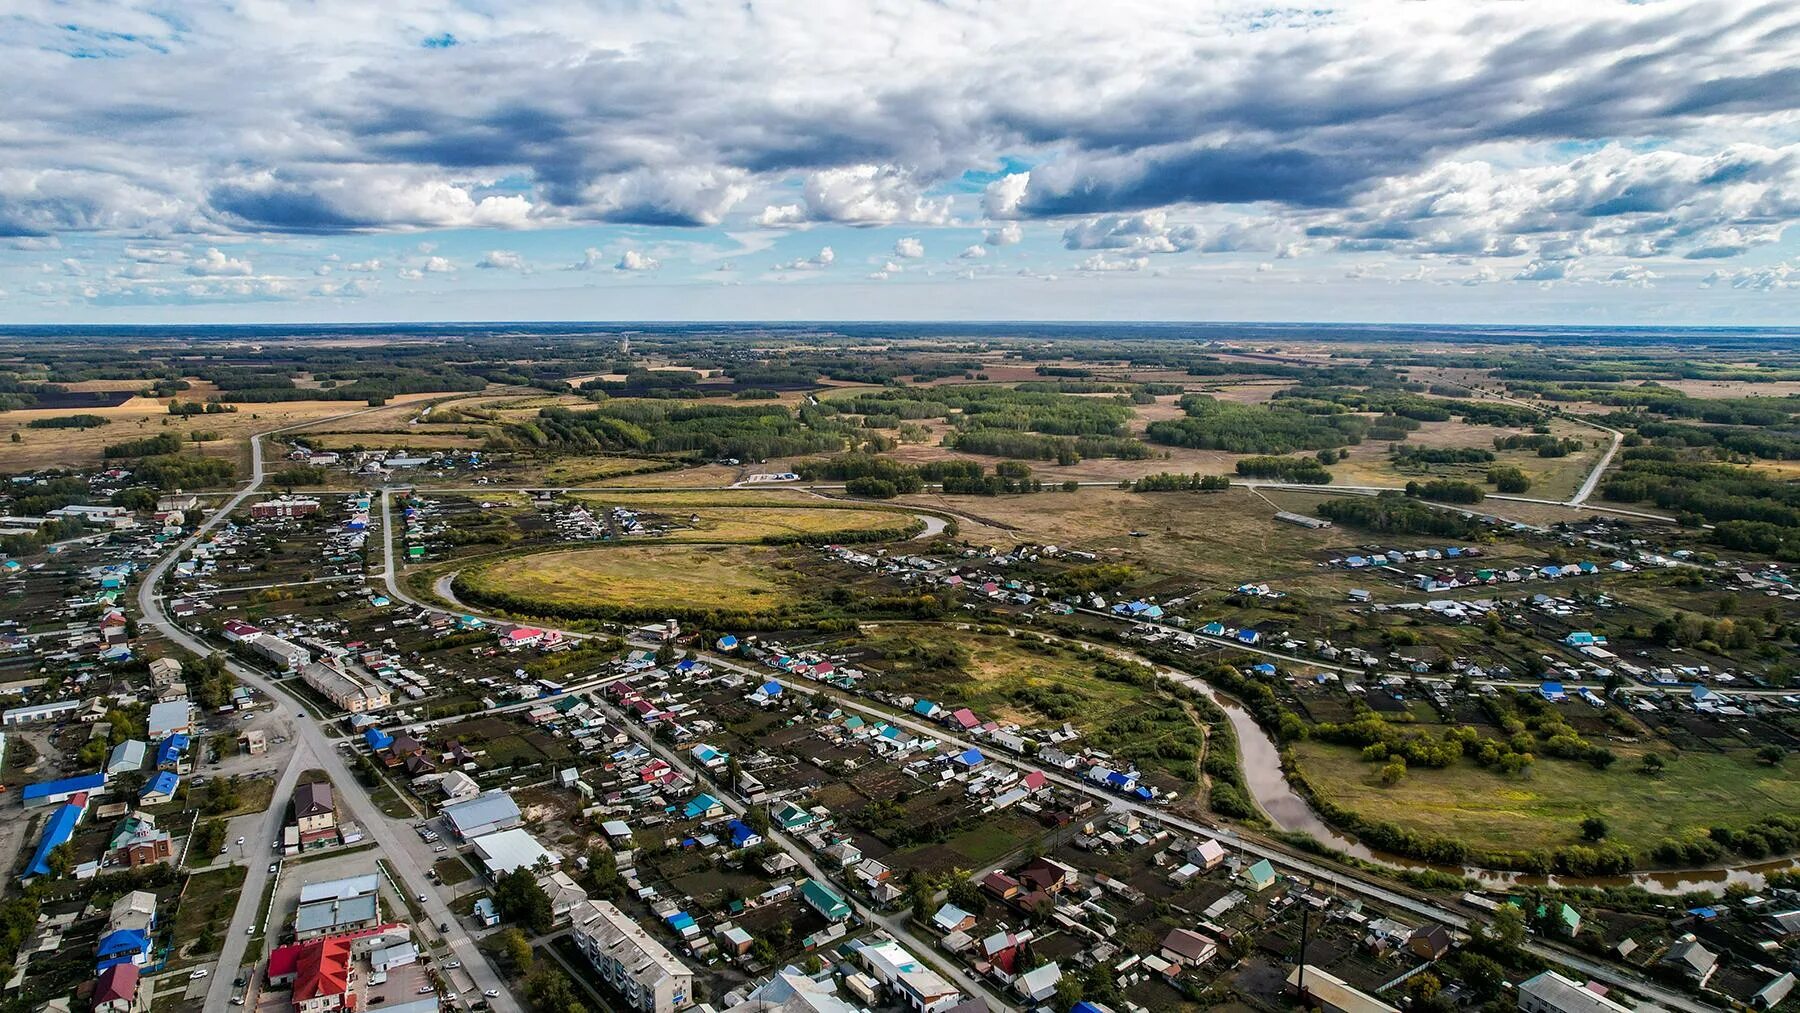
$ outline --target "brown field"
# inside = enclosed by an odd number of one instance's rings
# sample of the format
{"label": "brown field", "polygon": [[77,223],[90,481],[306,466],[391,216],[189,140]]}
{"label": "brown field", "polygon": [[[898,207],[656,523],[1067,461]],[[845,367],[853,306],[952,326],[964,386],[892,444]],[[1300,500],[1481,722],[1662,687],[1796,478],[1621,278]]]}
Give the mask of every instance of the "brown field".
{"label": "brown field", "polygon": [[[85,466],[100,462],[105,445],[170,432],[214,431],[220,439],[200,445],[204,454],[231,458],[244,470],[249,464],[248,438],[251,434],[298,423],[315,422],[366,409],[361,402],[331,401],[304,401],[241,405],[238,412],[182,418],[168,415],[166,402],[135,397],[113,408],[19,410],[0,414],[0,471],[23,471],[52,466]],[[111,424],[90,430],[37,430],[25,428],[30,420],[89,413],[110,419]],[[422,393],[397,397],[392,401],[398,407],[447,395]],[[14,431],[21,435],[21,443],[9,442]],[[183,393],[182,400],[193,400],[194,391]]]}

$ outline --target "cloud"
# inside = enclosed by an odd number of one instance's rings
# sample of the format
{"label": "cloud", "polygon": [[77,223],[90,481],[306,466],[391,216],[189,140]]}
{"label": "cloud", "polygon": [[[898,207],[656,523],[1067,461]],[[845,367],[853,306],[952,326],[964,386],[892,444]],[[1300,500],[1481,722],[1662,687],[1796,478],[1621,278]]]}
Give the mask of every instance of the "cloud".
{"label": "cloud", "polygon": [[659,261],[634,249],[626,249],[614,266],[615,270],[623,272],[642,272],[655,271],[661,266]]}
{"label": "cloud", "polygon": [[447,259],[441,256],[429,256],[421,267],[425,273],[451,273],[455,271],[455,266]]}
{"label": "cloud", "polygon": [[204,254],[188,263],[186,270],[189,275],[212,277],[225,276],[249,276],[254,273],[251,263],[246,260],[229,257],[216,248],[209,248]]}
{"label": "cloud", "polygon": [[380,271],[383,266],[382,260],[372,258],[366,260],[344,264],[344,270],[359,273],[374,273]]}
{"label": "cloud", "polygon": [[814,172],[807,177],[803,190],[807,220],[858,225],[875,225],[905,222],[941,224],[949,219],[951,202],[948,198],[928,199],[923,196],[911,174],[892,166],[867,164]]}
{"label": "cloud", "polygon": [[[1098,19],[1084,5],[1054,0],[1019,11],[966,2],[898,5],[871,19],[857,0],[820,0],[800,10],[722,0],[613,5],[466,5],[419,0],[402,10],[325,0],[314,5],[191,4],[169,20],[138,4],[24,5],[0,36],[7,77],[6,156],[0,171],[0,244],[37,251],[84,233],[82,259],[105,265],[125,242],[233,249],[239,236],[267,237],[280,257],[318,264],[317,236],[459,229],[563,229],[599,224],[655,229],[769,230],[823,224],[902,228],[949,250],[922,230],[979,223],[989,248],[1020,242],[1020,221],[1039,220],[1069,248],[1119,264],[1180,253],[1242,253],[1337,277],[1344,265],[1316,259],[1369,252],[1451,261],[1438,278],[1471,276],[1459,258],[1491,259],[1502,278],[1574,259],[1598,282],[1626,259],[1678,277],[1769,248],[1800,220],[1796,26],[1791,6],[1762,0],[1668,0],[1654,4],[1400,5],[1390,0],[1316,10],[1230,2],[1199,7],[1124,0]],[[393,253],[388,270],[434,273]],[[630,233],[653,250],[660,235]],[[617,234],[590,240],[616,251]]]}
{"label": "cloud", "polygon": [[1018,222],[1005,222],[987,231],[984,236],[983,241],[986,245],[995,246],[1013,245],[1023,241],[1023,230]]}
{"label": "cloud", "polygon": [[1145,256],[1110,258],[1102,254],[1096,253],[1077,264],[1077,270],[1089,273],[1132,272],[1144,270],[1149,264],[1149,258]]}
{"label": "cloud", "polygon": [[1030,185],[1030,172],[1005,175],[987,185],[983,190],[982,210],[987,217],[997,219],[1013,218],[1019,214]]}
{"label": "cloud", "polygon": [[490,250],[476,264],[476,268],[494,270],[522,271],[526,267],[522,255],[514,251],[500,250]]}
{"label": "cloud", "polygon": [[920,259],[926,254],[923,243],[917,237],[903,237],[895,242],[893,249],[894,255],[903,259]]}
{"label": "cloud", "polygon": [[768,206],[754,219],[757,225],[767,228],[787,227],[803,224],[808,220],[805,206],[799,203],[777,206]]}
{"label": "cloud", "polygon": [[1771,266],[1713,271],[1702,280],[1701,285],[1706,288],[1723,287],[1746,291],[1767,292],[1794,289],[1800,289],[1800,267],[1791,262],[1782,262]]}
{"label": "cloud", "polygon": [[1071,250],[1101,249],[1110,250],[1125,250],[1141,253],[1168,253],[1193,249],[1201,241],[1201,231],[1192,225],[1171,226],[1167,214],[1159,211],[1128,215],[1095,217],[1067,228],[1063,235],[1064,247]]}
{"label": "cloud", "polygon": [[959,259],[971,260],[985,258],[989,252],[987,246],[980,244],[976,244],[966,247],[959,255]]}
{"label": "cloud", "polygon": [[799,271],[822,270],[829,267],[837,258],[831,246],[825,246],[815,255],[808,258],[799,258],[775,265],[774,271]]}
{"label": "cloud", "polygon": [[1571,267],[1569,261],[1553,260],[1533,260],[1512,277],[1516,281],[1531,281],[1548,282],[1564,280],[1570,275]]}

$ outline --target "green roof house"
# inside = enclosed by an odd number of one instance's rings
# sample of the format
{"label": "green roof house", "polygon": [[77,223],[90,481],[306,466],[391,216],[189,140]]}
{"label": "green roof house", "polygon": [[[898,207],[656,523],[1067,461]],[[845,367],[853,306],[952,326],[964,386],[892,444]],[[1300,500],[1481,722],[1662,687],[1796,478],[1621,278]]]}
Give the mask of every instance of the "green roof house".
{"label": "green roof house", "polygon": [[827,920],[835,923],[843,921],[850,916],[851,910],[846,901],[834,891],[813,879],[808,879],[802,888],[802,900]]}
{"label": "green roof house", "polygon": [[1244,870],[1241,875],[1245,882],[1253,889],[1259,892],[1268,888],[1276,882],[1276,874],[1270,862],[1266,859],[1258,861]]}

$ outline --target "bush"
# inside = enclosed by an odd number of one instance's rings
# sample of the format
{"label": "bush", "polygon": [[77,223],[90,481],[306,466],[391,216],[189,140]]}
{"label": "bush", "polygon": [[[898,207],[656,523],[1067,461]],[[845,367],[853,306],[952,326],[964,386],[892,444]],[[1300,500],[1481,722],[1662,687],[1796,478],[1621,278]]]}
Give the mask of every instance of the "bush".
{"label": "bush", "polygon": [[1509,466],[1490,468],[1487,475],[1487,481],[1495,486],[1498,492],[1512,494],[1525,493],[1531,486],[1530,480],[1520,468]]}
{"label": "bush", "polygon": [[1405,490],[1407,495],[1422,499],[1459,504],[1479,504],[1485,497],[1484,490],[1472,483],[1454,480],[1439,479],[1425,482],[1408,482]]}

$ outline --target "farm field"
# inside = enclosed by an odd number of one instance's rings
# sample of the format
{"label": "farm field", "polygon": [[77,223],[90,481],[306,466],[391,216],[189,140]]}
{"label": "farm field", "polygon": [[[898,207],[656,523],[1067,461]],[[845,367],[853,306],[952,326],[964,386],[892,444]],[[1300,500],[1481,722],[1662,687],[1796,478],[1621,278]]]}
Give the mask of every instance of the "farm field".
{"label": "farm field", "polygon": [[1773,767],[1758,763],[1748,750],[1725,754],[1685,751],[1669,762],[1659,777],[1638,772],[1642,749],[1615,747],[1620,759],[1604,772],[1580,762],[1543,759],[1529,776],[1517,777],[1493,773],[1463,762],[1442,770],[1412,768],[1398,785],[1381,786],[1378,765],[1364,762],[1355,748],[1308,741],[1293,747],[1307,778],[1315,789],[1335,803],[1364,815],[1423,833],[1462,840],[1481,848],[1532,850],[1582,843],[1581,823],[1589,816],[1599,816],[1607,822],[1610,839],[1642,852],[1664,838],[1702,835],[1713,825],[1742,826],[1762,817],[1800,811],[1800,761],[1793,758]]}
{"label": "farm field", "polygon": [[[185,417],[169,415],[166,401],[136,397],[111,408],[54,409],[23,409],[0,414],[0,442],[7,443],[6,466],[15,470],[59,466],[80,466],[100,463],[106,445],[168,433],[186,437],[193,432],[212,432],[218,438],[197,445],[203,455],[231,458],[242,470],[249,467],[249,434],[287,425],[318,421],[366,409],[365,403],[350,401],[296,401],[241,405],[236,412]],[[96,415],[109,420],[109,424],[90,429],[28,429],[31,421],[79,414]],[[422,393],[395,397],[392,404],[405,405],[447,396],[441,393]],[[179,397],[185,402],[204,396],[204,392],[187,391]],[[10,443],[15,432],[21,441]]]}

